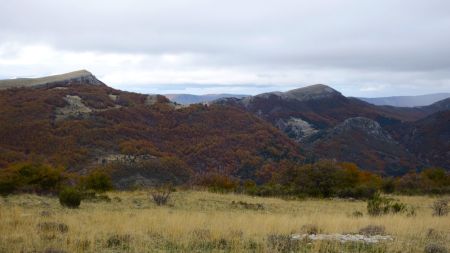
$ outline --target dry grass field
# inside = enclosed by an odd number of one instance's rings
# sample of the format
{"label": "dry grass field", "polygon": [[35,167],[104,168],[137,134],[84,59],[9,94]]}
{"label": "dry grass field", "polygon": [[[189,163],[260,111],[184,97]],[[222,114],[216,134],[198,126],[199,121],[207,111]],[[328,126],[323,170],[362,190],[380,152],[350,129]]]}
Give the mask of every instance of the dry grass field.
{"label": "dry grass field", "polygon": [[[156,206],[145,191],[133,192],[107,192],[112,201],[89,202],[83,201],[79,209],[69,209],[61,207],[57,199],[32,195],[15,195],[0,199],[0,252],[248,252],[423,252],[427,244],[438,244],[450,249],[450,216],[434,217],[430,206],[437,199],[430,197],[415,197],[397,196],[401,201],[416,208],[416,216],[398,215],[389,215],[377,217],[368,216],[366,210],[366,202],[362,201],[309,199],[305,200],[285,200],[274,198],[263,198],[232,194],[218,194],[201,191],[178,191],[173,194],[168,206]],[[308,224],[316,225],[321,233],[358,233],[359,229],[369,225],[381,225],[385,227],[386,233],[395,237],[394,241],[377,244],[349,243],[310,241],[291,241],[289,235],[302,232],[302,227]],[[355,211],[363,212],[363,217],[355,217],[351,214]]]}

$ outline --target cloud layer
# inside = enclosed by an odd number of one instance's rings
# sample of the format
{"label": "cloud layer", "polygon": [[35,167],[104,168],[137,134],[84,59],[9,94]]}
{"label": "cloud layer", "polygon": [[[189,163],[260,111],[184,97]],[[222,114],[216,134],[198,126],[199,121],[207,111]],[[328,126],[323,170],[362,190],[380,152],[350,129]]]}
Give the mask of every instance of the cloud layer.
{"label": "cloud layer", "polygon": [[450,1],[429,1],[413,0],[409,1],[389,0],[372,1],[366,0],[339,1],[327,0],[310,1],[302,0],[234,1],[178,0],[156,1],[67,1],[45,0],[37,1],[3,0],[0,18],[0,79],[18,76],[39,76],[87,68],[112,87],[151,93],[214,93],[219,92],[256,93],[274,90],[284,90],[316,83],[326,83],[350,96],[372,96],[429,93],[450,90]]}

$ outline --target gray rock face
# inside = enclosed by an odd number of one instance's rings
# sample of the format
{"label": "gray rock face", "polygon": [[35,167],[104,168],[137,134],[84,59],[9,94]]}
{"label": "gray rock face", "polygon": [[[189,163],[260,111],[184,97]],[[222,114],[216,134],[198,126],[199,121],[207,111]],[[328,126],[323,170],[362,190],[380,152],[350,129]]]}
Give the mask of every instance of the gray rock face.
{"label": "gray rock face", "polygon": [[55,116],[56,116],[55,120],[58,121],[66,119],[73,117],[80,117],[84,118],[88,117],[91,113],[113,109],[121,108],[120,104],[113,107],[109,107],[104,109],[97,109],[89,107],[82,98],[78,96],[66,95],[63,99],[68,103],[63,107],[59,107],[55,109]]}
{"label": "gray rock face", "polygon": [[157,95],[147,95],[145,102],[146,105],[150,106],[155,104],[156,102],[157,104],[158,99]]}
{"label": "gray rock face", "polygon": [[373,120],[363,117],[353,117],[355,118],[350,118],[346,120],[342,123],[335,127],[332,131],[333,134],[341,134],[346,132],[350,132],[356,130],[365,132],[367,134],[377,138],[377,139],[381,139],[391,141],[393,141],[392,137],[387,132],[383,130],[379,123]]}
{"label": "gray rock face", "polygon": [[67,105],[63,107],[59,108],[57,108],[55,113],[56,115],[56,119],[57,121],[65,119],[71,117],[75,117],[84,116],[91,113],[93,109],[84,104],[82,100],[79,96],[75,96],[67,95],[64,99],[67,103]]}
{"label": "gray rock face", "polygon": [[300,143],[303,139],[308,137],[318,132],[318,130],[314,128],[311,124],[306,121],[302,120],[301,118],[297,118],[291,117],[290,119],[286,121],[281,119],[276,123],[276,126],[280,129],[284,131],[289,137],[294,139]]}

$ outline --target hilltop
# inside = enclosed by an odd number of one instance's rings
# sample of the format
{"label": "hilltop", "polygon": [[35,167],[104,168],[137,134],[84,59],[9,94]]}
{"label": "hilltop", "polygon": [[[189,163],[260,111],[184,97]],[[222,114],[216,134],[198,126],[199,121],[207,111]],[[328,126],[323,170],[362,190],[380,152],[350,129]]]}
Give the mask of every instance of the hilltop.
{"label": "hilltop", "polygon": [[12,88],[31,87],[35,88],[44,86],[59,85],[75,83],[79,83],[97,85],[105,85],[87,70],[79,70],[63,74],[36,78],[22,78],[12,79],[0,80],[0,90]]}

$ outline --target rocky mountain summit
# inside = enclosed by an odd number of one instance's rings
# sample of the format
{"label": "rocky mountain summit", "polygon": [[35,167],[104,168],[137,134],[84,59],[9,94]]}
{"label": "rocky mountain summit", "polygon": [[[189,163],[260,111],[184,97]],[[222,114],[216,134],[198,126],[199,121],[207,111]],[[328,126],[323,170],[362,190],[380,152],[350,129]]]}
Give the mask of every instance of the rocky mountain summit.
{"label": "rocky mountain summit", "polygon": [[0,80],[0,90],[5,89],[13,88],[30,87],[34,88],[45,87],[49,87],[66,86],[72,84],[76,84],[101,85],[106,85],[97,79],[93,74],[86,70],[79,70],[77,71],[71,72],[63,74],[44,77],[36,78],[22,78],[12,79]]}

